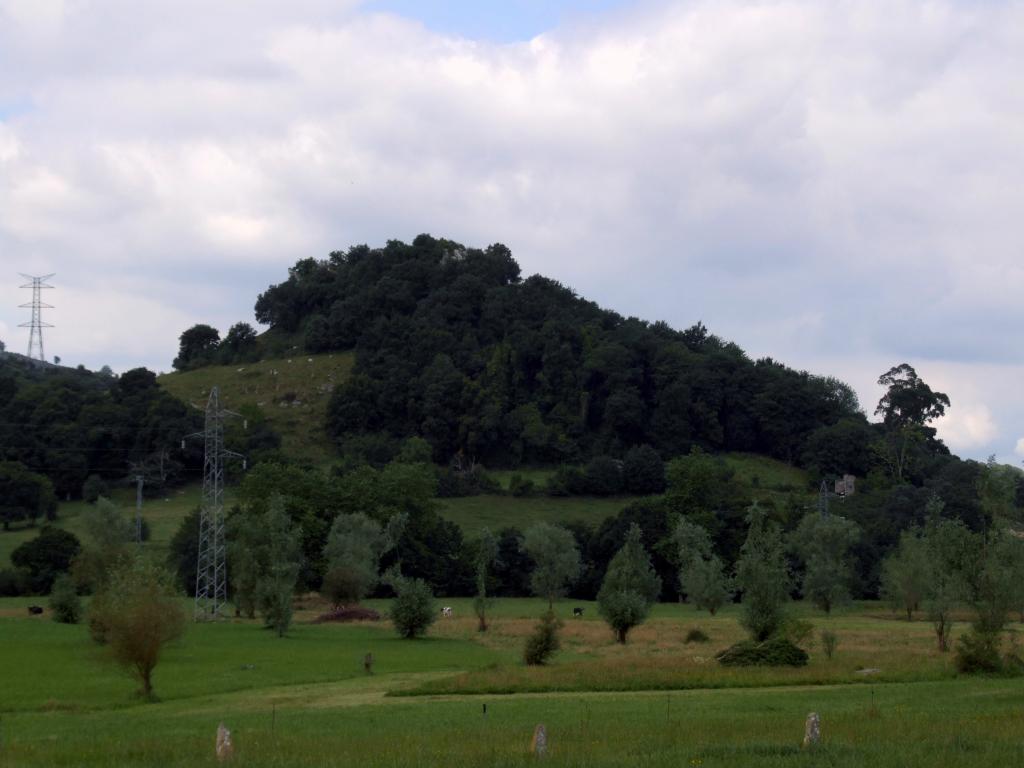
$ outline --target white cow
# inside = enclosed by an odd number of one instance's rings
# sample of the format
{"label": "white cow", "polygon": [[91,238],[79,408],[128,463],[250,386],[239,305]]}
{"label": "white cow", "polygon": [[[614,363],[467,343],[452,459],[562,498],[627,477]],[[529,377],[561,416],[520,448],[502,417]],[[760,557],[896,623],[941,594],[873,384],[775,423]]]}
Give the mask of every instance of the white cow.
{"label": "white cow", "polygon": [[446,606],[442,608],[442,613],[443,617],[447,618],[451,618],[453,614],[451,606]]}

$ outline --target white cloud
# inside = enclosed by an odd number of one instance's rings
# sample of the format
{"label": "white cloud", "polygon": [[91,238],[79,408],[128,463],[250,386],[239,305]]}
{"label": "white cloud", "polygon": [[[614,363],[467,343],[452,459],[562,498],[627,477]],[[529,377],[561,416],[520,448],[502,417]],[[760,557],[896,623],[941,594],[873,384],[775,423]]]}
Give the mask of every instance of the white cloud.
{"label": "white cloud", "polygon": [[[1023,320],[1017,185],[1024,172],[1018,75],[1024,68],[1024,6],[1015,2],[846,2],[705,0],[644,5],[577,29],[554,30],[523,44],[498,45],[433,34],[418,24],[322,0],[212,5],[193,0],[131,4],[109,0],[49,4],[0,2],[0,101],[29,105],[0,124],[0,256],[11,271],[57,271],[66,290],[85,297],[113,276],[134,290],[105,296],[118,303],[140,286],[151,293],[132,310],[158,316],[136,362],[167,367],[182,326],[202,319],[222,326],[250,315],[255,295],[298,258],[428,230],[475,244],[504,241],[528,271],[542,271],[627,314],[687,325],[699,319],[751,350],[826,373],[847,371],[864,396],[880,372],[905,359],[957,371],[965,383],[983,366],[1004,371],[1020,363],[1015,330]],[[1024,417],[1005,388],[987,381],[955,402],[942,433],[959,449],[981,452],[1000,434],[1021,433]],[[117,326],[82,305],[83,315],[55,333],[53,345],[94,364],[128,358]]]}

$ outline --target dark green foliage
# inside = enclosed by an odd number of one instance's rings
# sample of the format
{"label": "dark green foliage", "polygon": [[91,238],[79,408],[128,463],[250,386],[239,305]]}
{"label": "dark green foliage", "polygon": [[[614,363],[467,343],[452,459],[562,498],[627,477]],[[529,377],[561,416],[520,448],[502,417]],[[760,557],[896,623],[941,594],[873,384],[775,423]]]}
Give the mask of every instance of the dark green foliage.
{"label": "dark green foliage", "polygon": [[18,568],[27,571],[29,588],[35,593],[44,594],[49,592],[57,575],[68,572],[72,563],[81,550],[81,544],[75,535],[67,531],[49,526],[44,526],[37,537],[23,543],[11,553],[11,562]]}
{"label": "dark green foliage", "polygon": [[242,321],[232,326],[217,349],[217,358],[220,363],[225,364],[252,362],[259,359],[259,346],[256,330],[249,324]]}
{"label": "dark green foliage", "polygon": [[183,518],[170,542],[167,560],[167,567],[174,576],[177,585],[186,595],[195,597],[196,575],[198,564],[198,542],[200,518],[200,510],[196,507]]}
{"label": "dark green foliage", "polygon": [[973,627],[960,637],[956,644],[955,663],[958,671],[965,674],[996,673],[1003,671],[1004,667],[1003,659],[1000,654],[1000,634],[990,632],[981,631]]}
{"label": "dark green foliage", "polygon": [[686,634],[684,641],[686,644],[697,643],[705,643],[710,641],[710,638],[704,630],[699,627],[691,628]]}
{"label": "dark green foliage", "polygon": [[612,629],[620,643],[625,643],[629,631],[644,621],[661,591],[661,580],[654,571],[648,554],[642,545],[640,528],[634,523],[628,531],[624,545],[611,560],[597,597],[599,612]]}
{"label": "dark green foliage", "polygon": [[[183,436],[202,428],[202,415],[159,388],[154,374],[146,369],[129,370],[118,377],[97,374],[81,369],[35,367],[10,356],[0,358],[0,452],[0,460],[16,460],[48,477],[56,498],[79,497],[89,475],[97,475],[108,484],[123,481],[130,463],[140,466],[146,478],[146,490],[157,492],[186,478],[186,470],[202,467],[202,443],[194,440],[182,451],[178,447]],[[10,522],[10,499],[17,499],[2,487],[4,472],[0,469],[0,521]],[[36,516],[52,515],[56,509],[56,499],[43,501]]]}
{"label": "dark green foliage", "polygon": [[607,456],[597,456],[589,461],[583,470],[584,486],[586,493],[597,496],[610,496],[622,493],[624,488],[623,479],[622,463]]}
{"label": "dark green foliage", "polygon": [[421,235],[410,244],[390,240],[382,249],[356,246],[323,260],[303,259],[290,269],[287,280],[266,290],[256,302],[256,318],[283,335],[303,333],[308,350],[356,350],[356,374],[335,390],[329,411],[329,430],[342,444],[357,434],[421,435],[430,442],[436,459],[443,462],[460,452],[494,465],[571,463],[602,454],[620,458],[633,446],[648,444],[665,456],[678,455],[697,442],[715,449],[761,451],[788,460],[798,459],[807,435],[842,418],[862,418],[850,389],[834,380],[794,371],[769,360],[753,362],[737,346],[722,341],[700,326],[678,333],[663,323],[650,324],[600,309],[554,281],[538,276],[521,279],[519,267],[503,245],[469,250],[452,241]]}
{"label": "dark green foliage", "polygon": [[12,522],[27,521],[33,525],[41,516],[52,520],[55,516],[57,503],[52,483],[45,476],[29,471],[26,466],[18,462],[0,462],[0,518],[6,531]]}
{"label": "dark green foliage", "polygon": [[559,631],[562,625],[553,612],[549,610],[542,615],[532,634],[527,638],[524,648],[524,660],[527,665],[533,666],[544,665],[560,648]]}
{"label": "dark green foliage", "polygon": [[859,526],[845,518],[835,514],[824,516],[816,511],[807,514],[791,537],[793,547],[803,562],[804,570],[801,588],[803,597],[828,614],[835,606],[843,604],[850,600],[854,570],[851,553],[860,536]]}
{"label": "dark green foliage", "polygon": [[100,497],[109,495],[109,487],[106,481],[98,475],[93,474],[88,477],[83,485],[81,494],[83,500],[89,503],[95,503]]}
{"label": "dark green foliage", "polygon": [[437,605],[430,587],[421,579],[410,578],[399,575],[395,570],[386,575],[385,580],[395,592],[395,598],[392,603],[390,617],[399,635],[404,638],[411,639],[424,635],[437,618]]}
{"label": "dark green foliage", "polygon": [[624,488],[627,493],[641,495],[658,494],[664,492],[666,485],[665,465],[658,453],[652,446],[645,444],[631,449],[626,453],[623,463],[623,476]]}
{"label": "dark green foliage", "polygon": [[523,477],[517,473],[514,473],[509,480],[509,493],[515,497],[525,497],[532,496],[535,491],[535,484],[531,479]]}
{"label": "dark green foliage", "polygon": [[497,535],[497,557],[492,567],[493,586],[492,591],[496,596],[511,597],[531,594],[530,579],[532,560],[523,548],[523,534],[515,528],[504,528]]}
{"label": "dark green foliage", "polygon": [[14,597],[31,594],[31,580],[28,570],[7,568],[5,569],[0,569],[0,597]]}
{"label": "dark green foliage", "polygon": [[66,573],[60,575],[55,579],[50,596],[49,604],[51,609],[54,621],[61,623],[76,624],[81,620],[83,608],[74,583],[71,577]]}
{"label": "dark green foliage", "polygon": [[781,637],[775,637],[763,641],[747,640],[732,646],[717,654],[716,657],[723,666],[787,666],[798,667],[805,666],[809,660],[808,654],[789,640]]}
{"label": "dark green foliage", "polygon": [[765,512],[756,504],[750,508],[748,518],[749,526],[747,539],[741,550],[741,556],[736,565],[736,585],[742,595],[742,612],[741,623],[757,644],[766,641],[782,629],[785,621],[784,607],[789,598],[790,578],[780,531],[775,523],[767,520]]}
{"label": "dark green foliage", "polygon": [[216,362],[216,355],[220,340],[219,332],[213,327],[203,324],[198,324],[186,330],[180,336],[179,352],[172,365],[176,370],[183,371],[195,369]]}

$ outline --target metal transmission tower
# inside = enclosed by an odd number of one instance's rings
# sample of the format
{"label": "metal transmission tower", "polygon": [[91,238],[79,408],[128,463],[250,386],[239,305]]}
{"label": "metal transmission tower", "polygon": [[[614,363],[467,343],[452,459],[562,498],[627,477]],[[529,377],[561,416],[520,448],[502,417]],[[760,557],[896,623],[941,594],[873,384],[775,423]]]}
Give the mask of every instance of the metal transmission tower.
{"label": "metal transmission tower", "polygon": [[211,390],[205,412],[205,431],[190,436],[202,436],[205,442],[204,479],[198,547],[198,563],[196,579],[195,620],[206,620],[218,618],[227,596],[225,525],[223,504],[224,482],[224,469],[227,458],[242,458],[244,469],[245,461],[241,455],[224,449],[224,417],[239,415],[220,407],[219,388],[215,386]]}
{"label": "metal transmission tower", "polygon": [[827,482],[823,480],[820,487],[819,493],[818,510],[821,517],[826,518],[829,516],[829,492]]}
{"label": "metal transmission tower", "polygon": [[53,326],[42,321],[41,316],[41,310],[45,308],[52,309],[51,305],[44,303],[41,299],[42,289],[53,289],[54,286],[46,284],[46,281],[55,276],[55,273],[43,276],[32,276],[22,273],[18,273],[30,282],[20,288],[32,288],[32,302],[20,305],[21,308],[30,308],[32,312],[31,322],[19,324],[19,327],[30,327],[30,337],[28,345],[27,357],[45,361],[43,335],[42,328],[52,328]]}

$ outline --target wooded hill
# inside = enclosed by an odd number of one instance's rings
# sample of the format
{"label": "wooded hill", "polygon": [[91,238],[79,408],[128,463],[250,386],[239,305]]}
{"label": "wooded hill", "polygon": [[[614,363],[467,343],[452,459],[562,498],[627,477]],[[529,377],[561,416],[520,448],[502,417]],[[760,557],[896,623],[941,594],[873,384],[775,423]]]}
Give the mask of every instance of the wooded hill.
{"label": "wooded hill", "polygon": [[[419,434],[432,445],[435,460],[444,463],[456,457],[493,466],[579,462],[596,455],[623,456],[633,445],[650,444],[665,458],[688,453],[694,445],[709,451],[751,451],[804,466],[826,461],[823,471],[865,473],[869,428],[852,389],[835,378],[793,370],[772,359],[751,360],[737,345],[718,338],[699,322],[683,331],[606,311],[553,280],[536,275],[524,279],[508,248],[497,244],[480,250],[421,234],[410,245],[392,240],[384,248],[354,247],[323,260],[304,259],[290,269],[287,280],[266,290],[256,302],[256,317],[276,334],[298,338],[306,352],[355,351],[354,374],[333,392],[325,429],[341,444],[382,461],[395,453],[401,438]],[[815,447],[822,429],[841,429],[851,447],[841,456],[824,457]],[[183,348],[178,367],[189,368],[209,350]]]}

